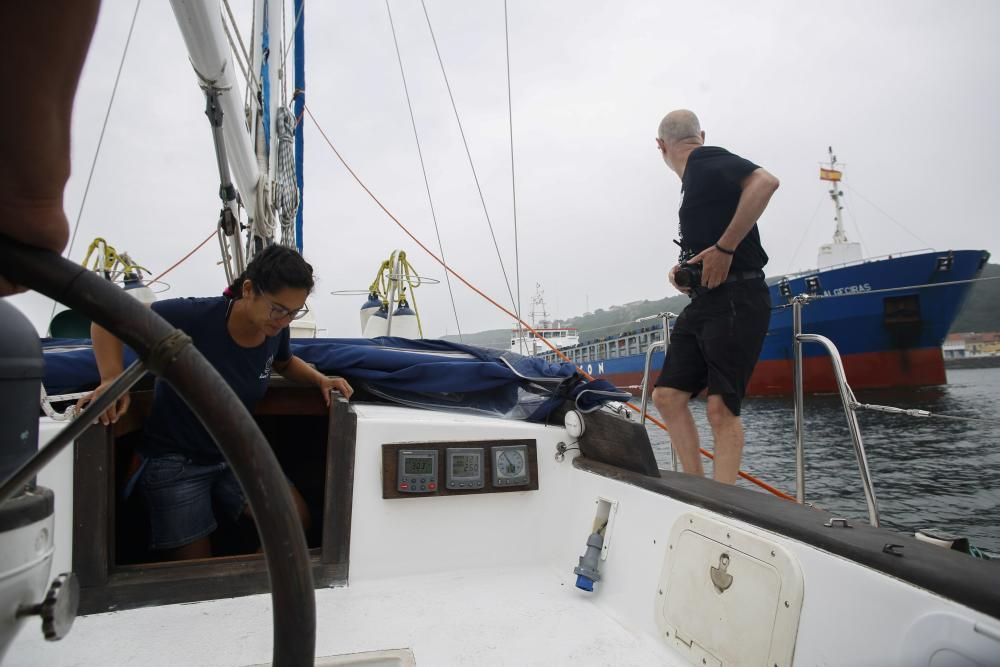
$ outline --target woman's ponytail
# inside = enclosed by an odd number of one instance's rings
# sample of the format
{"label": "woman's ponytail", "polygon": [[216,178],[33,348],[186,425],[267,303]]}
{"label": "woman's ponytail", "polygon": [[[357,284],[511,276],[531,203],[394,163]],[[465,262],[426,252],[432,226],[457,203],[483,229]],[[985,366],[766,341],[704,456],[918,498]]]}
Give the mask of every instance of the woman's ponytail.
{"label": "woman's ponytail", "polygon": [[310,293],[314,286],[313,269],[295,249],[280,245],[272,245],[259,252],[247,266],[245,271],[222,293],[224,297],[235,300],[242,298],[243,284],[246,280],[250,280],[254,287],[261,292],[274,292],[286,288],[306,289]]}

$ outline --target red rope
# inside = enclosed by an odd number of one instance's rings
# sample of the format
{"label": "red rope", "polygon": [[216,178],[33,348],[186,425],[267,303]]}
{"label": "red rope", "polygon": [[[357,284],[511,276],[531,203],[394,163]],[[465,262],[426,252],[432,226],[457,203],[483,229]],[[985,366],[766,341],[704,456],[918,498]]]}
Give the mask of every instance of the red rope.
{"label": "red rope", "polygon": [[[325,141],[345,168],[360,186],[397,226],[434,260],[466,286],[502,311],[532,333],[566,362],[573,363],[571,359],[559,350],[533,328],[510,311],[487,295],[450,267],[430,249],[426,246],[393,215],[361,180],[338,151],[317,121],[308,106],[304,104],[304,109]],[[794,501],[793,497],[743,471],[739,471],[739,476],[781,498]],[[647,415],[647,419],[666,431],[666,425],[652,416]],[[595,379],[580,367],[576,366],[579,372],[589,380]],[[700,452],[710,459],[714,460],[714,455],[702,448],[698,448]],[[630,402],[626,404],[638,413],[639,409]]]}
{"label": "red rope", "polygon": [[183,257],[156,277],[149,281],[150,283],[158,281],[178,266],[189,258],[206,244],[212,237],[216,236],[216,232],[214,230],[210,235],[197,246]]}

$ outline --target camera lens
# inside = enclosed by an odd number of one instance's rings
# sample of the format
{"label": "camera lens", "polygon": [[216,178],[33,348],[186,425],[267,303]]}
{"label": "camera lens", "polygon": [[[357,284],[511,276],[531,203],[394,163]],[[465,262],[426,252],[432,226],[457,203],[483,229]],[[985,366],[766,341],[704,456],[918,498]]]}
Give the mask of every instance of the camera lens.
{"label": "camera lens", "polygon": [[675,272],[675,281],[678,286],[686,288],[691,287],[692,278],[691,271],[682,267]]}

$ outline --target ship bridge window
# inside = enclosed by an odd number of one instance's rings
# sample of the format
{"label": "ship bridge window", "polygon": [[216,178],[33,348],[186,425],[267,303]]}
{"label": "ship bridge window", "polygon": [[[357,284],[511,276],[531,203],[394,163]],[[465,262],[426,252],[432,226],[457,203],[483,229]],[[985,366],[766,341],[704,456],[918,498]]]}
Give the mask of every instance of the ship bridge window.
{"label": "ship bridge window", "polygon": [[[152,404],[152,391],[135,391],[129,412],[112,427],[94,425],[78,439],[74,464],[73,569],[80,579],[80,614],[88,614],[155,604],[167,604],[261,593],[269,590],[267,571],[252,525],[227,521],[217,513],[218,529],[211,535],[213,558],[162,563],[160,553],[148,550],[148,510],[138,489],[125,498],[124,489],[137,464],[135,453],[143,435],[142,426]],[[306,535],[317,587],[346,583],[348,562],[353,475],[355,415],[345,400],[338,400],[328,409],[315,389],[274,381],[255,411],[255,419],[271,445],[287,477],[303,497],[311,519]]]}

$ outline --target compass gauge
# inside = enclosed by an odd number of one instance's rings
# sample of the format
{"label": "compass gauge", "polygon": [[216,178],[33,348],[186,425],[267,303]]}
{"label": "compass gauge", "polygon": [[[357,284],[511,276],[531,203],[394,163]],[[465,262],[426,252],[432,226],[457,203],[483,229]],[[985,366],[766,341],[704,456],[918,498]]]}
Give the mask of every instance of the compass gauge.
{"label": "compass gauge", "polygon": [[505,486],[517,486],[529,484],[530,478],[527,463],[527,447],[523,445],[512,445],[510,446],[497,446],[492,448],[493,460],[493,483],[494,487]]}

